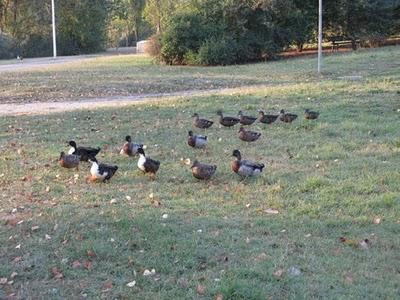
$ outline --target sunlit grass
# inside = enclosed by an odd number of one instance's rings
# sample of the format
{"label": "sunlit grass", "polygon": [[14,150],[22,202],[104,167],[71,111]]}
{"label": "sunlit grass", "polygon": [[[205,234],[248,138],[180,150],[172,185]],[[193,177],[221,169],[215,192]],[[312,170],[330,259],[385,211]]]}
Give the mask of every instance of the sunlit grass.
{"label": "sunlit grass", "polygon": [[[191,299],[196,298],[214,299],[220,293],[224,299],[397,298],[399,293],[400,199],[399,65],[393,57],[399,56],[398,47],[327,57],[325,79],[318,80],[312,76],[313,58],[222,68],[203,68],[152,66],[143,57],[145,72],[164,72],[167,80],[188,71],[220,73],[225,77],[232,72],[256,78],[266,71],[274,83],[235,95],[192,97],[175,101],[133,106],[122,109],[104,109],[31,117],[8,117],[0,120],[0,152],[1,218],[16,218],[0,226],[0,277],[10,278],[13,271],[18,273],[12,285],[0,285],[0,298],[13,293],[22,298],[81,298]],[[216,125],[206,132],[210,142],[207,151],[197,151],[186,146],[186,133],[192,128],[190,115],[194,112],[216,121],[216,111],[221,108],[231,116],[241,109],[250,114],[256,114],[258,109],[275,112],[282,108],[301,115],[293,124],[252,125],[252,129],[263,132],[260,140],[249,145],[237,139],[237,129],[220,128]],[[73,138],[81,144],[103,147],[98,157],[100,161],[117,164],[120,168],[109,184],[86,184],[89,165],[83,164],[78,172],[59,168],[56,161],[60,151],[68,149],[66,141]],[[118,150],[126,134],[147,145],[148,154],[162,162],[156,181],[151,181],[137,170],[136,159],[119,156]],[[246,158],[264,162],[267,166],[262,177],[242,181],[230,169],[232,149],[240,149]],[[200,182],[192,178],[189,167],[181,161],[186,158],[219,165],[215,176],[210,182]],[[358,241],[368,238],[371,244],[368,250],[341,244],[340,236]],[[118,64],[128,64],[128,56],[115,59],[98,59],[103,71]],[[304,107],[321,111],[320,120],[304,121],[302,114]],[[89,269],[71,267],[75,260],[92,262]],[[64,279],[55,280],[49,269],[55,266],[63,273]],[[362,74],[361,80],[338,79],[338,76]],[[96,60],[79,67],[97,70]],[[143,277],[144,269],[157,271],[154,277]],[[204,296],[197,292],[198,285],[205,286]],[[137,286],[130,288],[125,285],[134,280]],[[96,257],[89,256],[87,250],[95,251]],[[112,287],[107,289],[107,281],[112,281]]]}

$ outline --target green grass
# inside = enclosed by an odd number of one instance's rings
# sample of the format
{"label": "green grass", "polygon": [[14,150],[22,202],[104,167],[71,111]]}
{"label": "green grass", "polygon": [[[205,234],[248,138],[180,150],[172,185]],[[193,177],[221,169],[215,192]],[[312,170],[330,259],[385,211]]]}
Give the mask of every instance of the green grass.
{"label": "green grass", "polygon": [[[17,272],[12,285],[0,285],[0,298],[13,293],[23,299],[58,298],[187,299],[213,299],[220,294],[225,299],[302,299],[319,298],[342,299],[394,299],[400,296],[400,177],[399,86],[400,82],[399,47],[381,49],[327,57],[325,61],[325,79],[319,80],[312,75],[315,59],[309,58],[223,68],[200,68],[151,66],[140,58],[138,62],[127,57],[116,59],[141,66],[147,75],[158,70],[167,86],[176,77],[188,78],[198,72],[214,78],[256,78],[268,73],[255,84],[271,80],[270,84],[233,96],[190,97],[172,102],[161,102],[118,109],[103,109],[42,116],[7,117],[0,120],[0,151],[1,219],[15,215],[20,224],[0,224],[0,277],[10,278],[11,272]],[[237,138],[237,130],[213,127],[207,132],[210,142],[208,152],[191,150],[185,143],[187,130],[192,129],[190,116],[193,112],[214,119],[219,108],[232,115],[241,109],[254,115],[259,107],[271,112],[283,108],[300,114],[307,107],[319,110],[322,116],[316,121],[306,121],[301,117],[292,124],[255,125],[250,128],[263,132],[260,140],[248,146]],[[83,163],[78,172],[58,168],[57,161],[59,151],[68,149],[65,142],[72,138],[83,144],[103,147],[98,160],[119,164],[120,169],[109,184],[85,184],[89,166]],[[156,181],[150,181],[136,169],[136,159],[121,157],[117,151],[127,133],[146,144],[148,154],[162,162]],[[245,157],[263,162],[268,166],[261,177],[242,181],[230,170],[231,152],[238,147]],[[218,164],[217,172],[211,182],[200,182],[191,177],[190,170],[181,160],[187,158]],[[115,73],[116,57],[93,60],[85,66],[91,72]],[[357,241],[368,238],[372,243],[367,250],[340,243],[340,236]],[[75,260],[92,262],[90,269],[71,267]],[[364,77],[359,81],[341,80],[339,76],[359,74]],[[49,270],[56,266],[65,276],[56,281]],[[19,80],[37,80],[41,73],[37,72]],[[142,271],[156,269],[156,276],[144,277]],[[195,292],[198,285],[205,286],[204,296]],[[297,277],[289,271],[293,266],[302,272]],[[266,209],[278,209],[279,215],[267,214]],[[97,257],[88,257],[87,250],[95,251]],[[107,281],[114,283],[110,290],[103,286]],[[137,286],[130,288],[125,285],[134,280]],[[153,205],[154,200],[161,201],[161,206]],[[381,220],[380,225],[373,222],[378,216]],[[282,276],[273,275],[282,268]],[[294,156],[290,160],[286,150]],[[92,83],[84,81],[82,87]]]}

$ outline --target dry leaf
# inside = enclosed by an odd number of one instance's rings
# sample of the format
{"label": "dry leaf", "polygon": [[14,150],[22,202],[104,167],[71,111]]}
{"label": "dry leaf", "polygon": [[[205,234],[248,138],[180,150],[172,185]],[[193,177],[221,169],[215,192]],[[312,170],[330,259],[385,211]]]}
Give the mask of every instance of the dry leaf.
{"label": "dry leaf", "polygon": [[284,270],[283,269],[279,269],[274,272],[274,276],[278,277],[278,278],[282,277],[283,273],[284,275]]}
{"label": "dry leaf", "polygon": [[31,231],[35,231],[39,229],[39,226],[33,226],[31,229]]}
{"label": "dry leaf", "polygon": [[103,289],[108,290],[112,289],[113,287],[113,282],[110,280],[108,280],[104,282],[103,285]]}
{"label": "dry leaf", "polygon": [[377,217],[376,216],[373,220],[373,223],[376,224],[380,224],[381,222],[381,218]]}
{"label": "dry leaf", "polygon": [[351,272],[347,272],[345,275],[345,281],[348,283],[352,284],[354,280],[353,275]]}
{"label": "dry leaf", "polygon": [[270,209],[271,208],[264,210],[265,213],[270,214],[279,214],[279,211],[278,210]]}
{"label": "dry leaf", "polygon": [[79,260],[75,260],[72,264],[72,268],[76,269],[81,267],[82,265],[80,261]]}
{"label": "dry leaf", "polygon": [[62,272],[56,267],[52,267],[51,270],[50,270],[52,274],[54,279],[59,280],[57,279],[62,279],[64,276]]}
{"label": "dry leaf", "polygon": [[12,279],[18,275],[18,273],[16,272],[12,272],[12,274],[10,276],[11,280]]}
{"label": "dry leaf", "polygon": [[94,259],[92,258],[96,258],[97,255],[96,254],[93,250],[87,250],[87,253],[88,257]]}
{"label": "dry leaf", "polygon": [[13,259],[14,264],[15,263],[19,263],[18,262],[22,261],[22,257],[20,256],[16,257]]}
{"label": "dry leaf", "polygon": [[200,295],[204,295],[206,288],[204,285],[199,285],[201,284],[197,285],[196,292]]}
{"label": "dry leaf", "polygon": [[223,300],[223,295],[221,294],[217,294],[215,298],[215,300]]}
{"label": "dry leaf", "polygon": [[262,253],[256,257],[255,260],[259,261],[264,260],[268,258],[268,255],[266,253]]}
{"label": "dry leaf", "polygon": [[85,260],[83,264],[83,265],[86,270],[91,271],[92,267],[92,262],[87,260]]}
{"label": "dry leaf", "polygon": [[7,278],[0,278],[0,284],[3,285],[7,284],[8,280]]}

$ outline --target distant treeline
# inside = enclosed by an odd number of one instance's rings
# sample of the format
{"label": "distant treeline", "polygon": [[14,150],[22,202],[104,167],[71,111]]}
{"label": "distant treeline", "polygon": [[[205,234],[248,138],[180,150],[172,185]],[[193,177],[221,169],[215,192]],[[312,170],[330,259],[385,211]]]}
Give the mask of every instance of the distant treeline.
{"label": "distant treeline", "polygon": [[[290,47],[296,47],[300,52],[306,43],[315,43],[317,34],[318,8],[318,0],[55,0],[57,20],[57,46],[60,55],[91,53],[103,50],[107,47],[129,46],[152,35],[150,51],[161,62],[172,64],[196,64],[209,65],[238,63],[273,58],[277,53]],[[371,45],[376,45],[390,36],[400,34],[400,0],[323,0],[324,32],[324,39],[336,38],[354,41],[360,40]],[[20,55],[25,57],[48,56],[52,54],[51,0],[0,0],[0,58],[8,58]]]}

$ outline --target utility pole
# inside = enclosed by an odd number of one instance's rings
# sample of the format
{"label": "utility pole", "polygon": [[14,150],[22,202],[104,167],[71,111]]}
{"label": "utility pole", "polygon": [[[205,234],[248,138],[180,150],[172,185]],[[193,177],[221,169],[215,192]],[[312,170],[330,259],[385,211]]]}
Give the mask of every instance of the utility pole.
{"label": "utility pole", "polygon": [[319,12],[318,31],[318,74],[322,73],[321,72],[322,56],[322,0],[319,0]]}
{"label": "utility pole", "polygon": [[57,56],[56,36],[56,31],[55,14],[55,9],[54,0],[51,0],[52,4],[52,23],[53,41],[53,57],[56,58]]}

